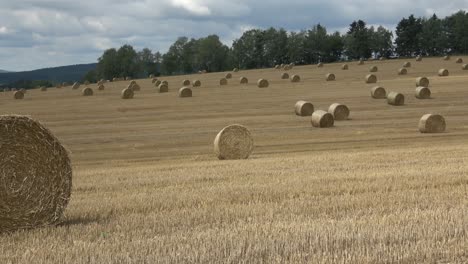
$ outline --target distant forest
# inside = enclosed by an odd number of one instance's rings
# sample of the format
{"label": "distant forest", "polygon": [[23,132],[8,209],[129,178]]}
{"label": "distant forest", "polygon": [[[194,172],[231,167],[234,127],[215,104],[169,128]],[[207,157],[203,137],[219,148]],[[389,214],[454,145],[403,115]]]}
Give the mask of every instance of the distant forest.
{"label": "distant forest", "polygon": [[317,24],[309,29],[296,32],[289,32],[281,28],[257,29],[248,30],[229,47],[223,44],[217,35],[212,35],[197,39],[182,37],[178,38],[170,47],[167,53],[154,52],[147,48],[137,52],[131,45],[125,45],[117,49],[113,48],[106,50],[98,60],[97,66],[84,74],[78,79],[94,82],[100,79],[111,79],[115,77],[145,77],[151,74],[158,75],[169,75],[188,74],[203,71],[212,72],[230,70],[235,67],[241,69],[251,69],[272,67],[282,63],[294,63],[298,65],[340,61],[384,57],[438,56],[448,54],[468,54],[468,14],[464,11],[460,11],[442,19],[434,15],[430,17],[416,17],[412,15],[399,21],[394,33],[381,26],[375,27],[369,26],[362,20],[353,21],[344,35],[338,32],[329,32],[323,25]]}

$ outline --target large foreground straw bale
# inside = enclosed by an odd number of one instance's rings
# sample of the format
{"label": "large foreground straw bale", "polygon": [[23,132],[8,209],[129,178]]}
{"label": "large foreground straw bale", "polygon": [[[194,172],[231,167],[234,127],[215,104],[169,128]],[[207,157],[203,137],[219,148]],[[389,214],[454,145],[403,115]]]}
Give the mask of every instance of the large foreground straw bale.
{"label": "large foreground straw bale", "polygon": [[403,94],[395,92],[389,92],[387,96],[387,102],[388,104],[397,106],[404,105],[404,103],[405,99]]}
{"label": "large foreground straw bale", "polygon": [[292,81],[290,82],[296,83],[301,81],[299,80],[301,80],[299,75],[292,75],[290,79]]}
{"label": "large foreground straw bale", "polygon": [[217,156],[220,160],[247,159],[252,152],[254,147],[254,142],[249,130],[245,126],[234,124],[236,125],[231,125],[224,128],[218,133],[214,141],[214,151]]}
{"label": "large foreground straw bale", "polygon": [[424,87],[420,86],[422,87],[417,87],[415,93],[415,97],[419,99],[430,99],[431,95],[431,92],[429,88],[428,87]]}
{"label": "large foreground straw bale", "polygon": [[85,96],[91,96],[93,95],[93,91],[92,88],[88,87],[84,88],[82,91],[82,95]]}
{"label": "large foreground straw bale", "polygon": [[188,97],[192,97],[192,90],[188,87],[184,87],[180,88],[178,93],[179,95],[179,97],[183,98]]}
{"label": "large foreground straw bale", "polygon": [[245,77],[240,77],[239,81],[240,79],[240,84],[248,84],[248,79]]}
{"label": "large foreground straw bale", "polygon": [[70,160],[67,152],[54,135],[47,129],[39,123],[25,116],[0,116],[0,169],[0,233],[51,225],[59,222],[69,201],[72,183],[72,170]]}
{"label": "large foreground straw bale", "polygon": [[450,76],[449,75],[449,71],[446,69],[441,69],[438,71],[438,75],[442,77]]}
{"label": "large foreground straw bale", "polygon": [[337,103],[334,103],[329,107],[328,112],[333,115],[334,120],[347,120],[349,117],[350,112],[349,108],[345,105]]}
{"label": "large foreground straw bale", "polygon": [[378,82],[377,81],[377,76],[373,74],[368,74],[367,76],[366,74],[365,81],[365,82],[369,84],[374,83]]}
{"label": "large foreground straw bale", "polygon": [[312,126],[321,128],[325,128],[332,127],[334,124],[334,120],[333,115],[325,111],[321,110],[317,110],[316,112],[315,110],[311,116],[311,122]]}
{"label": "large foreground straw bale", "polygon": [[374,86],[376,87],[371,88],[371,97],[375,99],[386,99],[387,95],[386,94],[386,90],[382,87],[378,86]]}
{"label": "large foreground straw bale", "polygon": [[314,111],[314,107],[312,103],[307,101],[299,100],[301,101],[296,102],[295,107],[295,111],[296,115],[301,116],[311,116]]}
{"label": "large foreground straw bale", "polygon": [[270,85],[269,84],[268,80],[264,79],[259,79],[257,82],[257,86],[260,88],[266,88]]}
{"label": "large foreground straw bale", "polygon": [[24,97],[24,92],[20,91],[15,91],[14,94],[14,99],[23,99]]}
{"label": "large foreground straw bale", "polygon": [[134,91],[130,88],[126,88],[122,90],[121,94],[121,98],[124,99],[133,99],[134,95]]}
{"label": "large foreground straw bale", "polygon": [[444,117],[438,114],[426,114],[420,119],[419,124],[419,131],[422,133],[440,133],[445,131],[446,127],[446,123]]}
{"label": "large foreground straw bale", "polygon": [[425,87],[429,87],[429,79],[426,77],[418,77],[416,80],[416,87],[421,87],[419,86]]}

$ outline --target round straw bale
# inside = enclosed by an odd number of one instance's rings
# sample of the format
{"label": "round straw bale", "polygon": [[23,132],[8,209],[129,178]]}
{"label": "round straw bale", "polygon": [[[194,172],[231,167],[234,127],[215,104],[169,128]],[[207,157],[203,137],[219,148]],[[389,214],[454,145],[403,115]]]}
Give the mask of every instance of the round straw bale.
{"label": "round straw bale", "polygon": [[335,81],[336,79],[335,75],[333,73],[329,73],[327,74],[326,75],[326,81]]}
{"label": "round straw bale", "polygon": [[440,133],[445,131],[446,127],[446,123],[444,117],[438,114],[426,114],[424,115],[423,115],[419,122],[419,131],[422,133]]}
{"label": "round straw bale", "polygon": [[238,72],[240,70],[238,68],[234,68],[233,71],[234,72]]}
{"label": "round straw bale", "polygon": [[463,64],[462,66],[462,70],[468,70],[468,64]]}
{"label": "round straw bale", "polygon": [[314,108],[313,103],[301,100],[295,103],[295,111],[296,115],[301,116],[311,116],[314,111]]}
{"label": "round straw bale", "polygon": [[407,62],[409,61],[406,62],[403,64],[403,68],[410,68],[412,66],[411,63],[412,62]]}
{"label": "round straw bale", "polygon": [[441,69],[438,71],[438,75],[442,77],[450,76],[449,75],[449,71],[446,69]]}
{"label": "round straw bale", "polygon": [[447,61],[451,59],[449,55],[447,55],[443,57],[444,58],[442,59]]}
{"label": "round straw bale", "polygon": [[43,91],[47,91],[47,87],[40,87],[40,90]]}
{"label": "round straw bale", "polygon": [[164,93],[168,92],[168,86],[165,84],[161,83],[158,87],[158,92],[160,93]]}
{"label": "round straw bale", "polygon": [[291,62],[288,66],[289,70],[293,69],[294,66],[296,66],[292,63]]}
{"label": "round straw bale", "polygon": [[368,74],[367,76],[366,74],[365,81],[365,82],[369,84],[372,83],[376,83],[377,81],[377,76],[373,74]]}
{"label": "round straw bale", "polygon": [[297,83],[295,82],[300,82],[300,76],[298,75],[292,75],[290,79],[292,81],[290,82]]}
{"label": "round straw bale", "polygon": [[183,80],[182,85],[183,86],[187,86],[191,85],[191,81],[189,80]]}
{"label": "round straw bale", "polygon": [[247,159],[252,152],[254,147],[253,139],[249,130],[245,127],[241,125],[233,124],[235,125],[230,125],[222,129],[217,135],[214,141],[214,151],[219,160],[226,160]]}
{"label": "round straw bale", "polygon": [[312,126],[316,127],[323,128],[333,127],[334,123],[334,120],[333,115],[325,111],[321,110],[316,110],[318,111],[314,111],[311,116],[311,122]]}
{"label": "round straw bale", "polygon": [[431,92],[429,88],[427,87],[417,87],[415,93],[415,97],[419,99],[429,99],[431,96]]}
{"label": "round straw bale", "polygon": [[201,85],[201,81],[199,80],[195,80],[194,82],[193,80],[192,86],[195,87],[200,87]]}
{"label": "round straw bale", "polygon": [[358,61],[358,65],[364,65],[364,61],[365,60],[361,59]]}
{"label": "round straw bale", "polygon": [[93,95],[93,91],[92,88],[88,87],[84,88],[82,91],[82,95],[85,96],[91,96]]}
{"label": "round straw bale", "polygon": [[321,68],[322,67],[325,65],[321,62],[320,61],[317,65],[317,67]]}
{"label": "round straw bale", "polygon": [[292,69],[291,68],[289,65],[285,65],[283,68],[283,70],[287,71]]}
{"label": "round straw bale", "polygon": [[259,79],[257,82],[257,86],[260,88],[267,88],[269,86],[269,82],[265,79]]}
{"label": "round straw bale", "polygon": [[229,79],[232,78],[232,74],[231,73],[227,73],[225,76],[225,79]]}
{"label": "round straw bale", "polygon": [[70,160],[66,150],[52,133],[38,122],[24,116],[0,116],[0,145],[1,149],[0,154],[0,207],[0,233],[46,226],[55,224],[59,222],[69,201],[72,183],[72,169]]}
{"label": "round straw bale", "polygon": [[426,77],[418,77],[416,80],[416,87],[422,86],[423,87],[429,87],[429,79]]}
{"label": "round straw bale", "polygon": [[399,106],[400,105],[404,105],[404,95],[400,93],[394,92],[389,92],[387,96],[387,103],[391,105]]}
{"label": "round straw bale", "polygon": [[220,85],[227,85],[228,83],[228,82],[226,78],[221,78],[220,81]]}
{"label": "round straw bale", "polygon": [[14,99],[23,99],[24,97],[24,93],[21,91],[15,91],[14,94]]}
{"label": "round straw bale", "polygon": [[349,116],[350,112],[349,108],[345,105],[337,103],[334,103],[329,107],[328,112],[333,115],[334,120],[347,120]]}
{"label": "round straw bale", "polygon": [[378,67],[377,66],[373,66],[369,68],[369,72],[377,72],[378,71]]}
{"label": "round straw bale", "polygon": [[130,88],[124,88],[121,93],[121,98],[124,99],[133,99],[134,95],[134,91]]}
{"label": "round straw bale", "polygon": [[102,84],[101,83],[98,87],[98,90],[102,90],[101,91],[105,89],[105,86]]}
{"label": "round straw bale", "polygon": [[279,65],[275,65],[275,69],[281,69],[281,66]]}
{"label": "round straw bale", "polygon": [[386,91],[383,87],[377,86],[376,86],[371,89],[371,94],[372,98],[377,99],[385,99],[387,97],[386,92]]}
{"label": "round straw bale", "polygon": [[131,85],[136,84],[137,84],[135,80],[132,80],[129,84]]}
{"label": "round straw bale", "polygon": [[165,84],[165,85],[169,86],[169,85],[168,81],[165,81],[165,80],[161,82],[161,84]]}
{"label": "round straw bale", "polygon": [[348,64],[343,64],[341,67],[342,70],[348,70],[349,68]]}
{"label": "round straw bale", "polygon": [[157,78],[153,78],[152,81],[152,83],[154,83],[159,80]]}
{"label": "round straw bale", "polygon": [[398,71],[398,75],[406,75],[408,72],[406,68],[400,68]]}
{"label": "round straw bale", "polygon": [[159,86],[162,82],[160,80],[156,80],[158,81],[155,81],[154,85],[156,86],[154,87],[159,87]]}
{"label": "round straw bale", "polygon": [[280,68],[284,68],[285,64],[280,64]]}
{"label": "round straw bale", "polygon": [[240,77],[240,84],[247,84],[248,83],[248,79],[245,77]]}
{"label": "round straw bale", "polygon": [[289,74],[285,72],[283,74],[282,72],[281,79],[289,79]]}
{"label": "round straw bale", "polygon": [[457,58],[456,63],[463,63],[463,59],[461,58]]}
{"label": "round straw bale", "polygon": [[132,84],[129,85],[133,91],[140,91],[141,89],[141,87],[136,83]]}
{"label": "round straw bale", "polygon": [[179,97],[192,97],[192,90],[188,87],[183,87],[179,89]]}

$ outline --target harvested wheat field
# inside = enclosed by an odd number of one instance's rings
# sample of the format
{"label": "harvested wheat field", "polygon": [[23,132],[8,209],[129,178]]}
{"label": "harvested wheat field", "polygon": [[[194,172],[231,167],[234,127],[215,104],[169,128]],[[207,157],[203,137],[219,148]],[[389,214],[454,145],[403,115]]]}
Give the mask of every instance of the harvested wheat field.
{"label": "harvested wheat field", "polygon": [[[195,88],[193,97],[179,99],[178,90],[183,80],[193,80],[193,76],[164,77],[172,88],[166,93],[159,93],[150,79],[136,80],[141,88],[132,100],[121,100],[121,92],[128,82],[109,82],[104,89],[88,97],[69,87],[42,92],[38,89],[29,91],[23,100],[13,100],[13,92],[0,93],[0,113],[29,115],[47,127],[69,151],[73,167],[73,184],[71,197],[62,223],[57,226],[0,234],[0,263],[468,263],[468,73],[455,63],[437,58],[426,58],[413,65],[407,75],[398,75],[397,71],[406,60],[391,60],[368,62],[379,67],[377,86],[405,95],[405,105],[393,106],[369,96],[369,90],[376,85],[363,82],[369,68],[354,66],[345,71],[340,70],[342,63],[293,67],[288,73],[301,76],[301,82],[295,83],[283,78],[273,69],[230,71],[234,80],[244,76],[250,80],[267,79],[270,86],[258,90],[256,82],[241,84],[236,80],[220,87],[219,81],[228,72],[197,75],[204,86]],[[234,123],[247,127],[254,142],[253,152],[246,160],[219,160],[213,149],[213,142],[220,130]],[[300,100],[310,101],[316,109],[326,110],[334,102],[345,104],[352,112],[349,119],[335,122],[334,127],[318,128],[312,127],[310,116],[302,117],[295,114],[293,105]],[[420,133],[418,127],[421,116],[432,113],[443,115],[447,129],[442,133]],[[416,77],[426,76],[430,79],[431,100],[418,100],[414,95]],[[328,83],[324,77],[329,72],[337,73],[336,81]],[[450,70],[450,77],[436,76],[440,68]]]}

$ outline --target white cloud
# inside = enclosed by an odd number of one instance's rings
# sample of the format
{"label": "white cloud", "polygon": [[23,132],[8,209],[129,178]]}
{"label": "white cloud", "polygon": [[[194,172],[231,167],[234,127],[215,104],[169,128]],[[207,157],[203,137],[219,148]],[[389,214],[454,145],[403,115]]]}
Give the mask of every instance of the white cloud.
{"label": "white cloud", "polygon": [[211,11],[208,7],[203,5],[196,0],[172,0],[172,5],[175,7],[179,7],[184,9],[195,15],[202,16],[206,16],[211,15]]}

